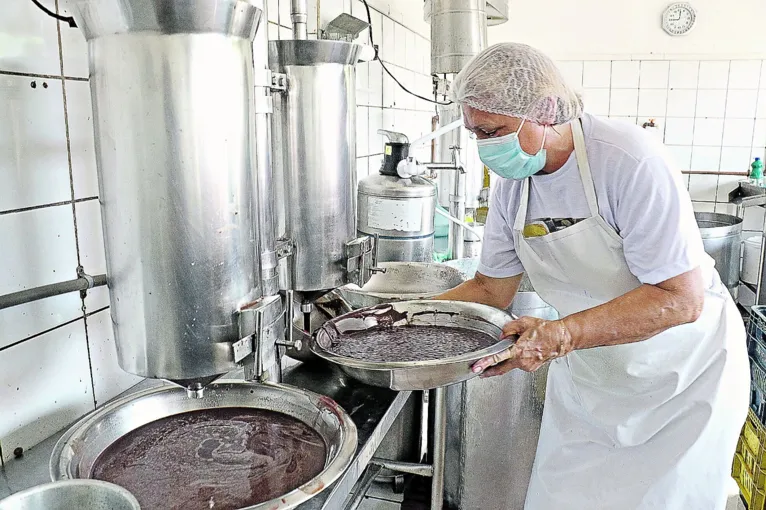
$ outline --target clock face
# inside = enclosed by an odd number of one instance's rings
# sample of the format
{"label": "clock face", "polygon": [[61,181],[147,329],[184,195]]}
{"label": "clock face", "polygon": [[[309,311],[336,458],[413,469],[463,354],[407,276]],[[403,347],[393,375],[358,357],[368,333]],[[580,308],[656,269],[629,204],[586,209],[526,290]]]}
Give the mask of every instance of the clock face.
{"label": "clock face", "polygon": [[663,29],[669,34],[674,36],[685,35],[693,28],[696,20],[696,13],[693,7],[687,3],[674,3],[669,6],[663,14],[662,21]]}

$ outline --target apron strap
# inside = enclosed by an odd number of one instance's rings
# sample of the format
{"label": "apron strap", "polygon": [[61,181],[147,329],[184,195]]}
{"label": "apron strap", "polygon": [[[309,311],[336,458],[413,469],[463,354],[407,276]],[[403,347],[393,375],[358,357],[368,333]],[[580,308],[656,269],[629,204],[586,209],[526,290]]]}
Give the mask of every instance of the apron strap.
{"label": "apron strap", "polygon": [[600,217],[599,213],[597,197],[587,156],[584,134],[580,118],[570,123],[572,131],[576,158],[589,210],[592,217]]}
{"label": "apron strap", "polygon": [[522,232],[524,228],[526,220],[528,205],[529,191],[530,177],[526,177],[522,182],[519,207],[518,209],[513,228],[514,231]]}
{"label": "apron strap", "polygon": [[[600,218],[596,193],[594,184],[587,156],[584,134],[580,118],[570,122],[573,136],[574,146],[577,163],[589,210],[592,217]],[[522,181],[521,193],[519,206],[512,230],[522,232],[525,225],[528,207],[531,176]]]}

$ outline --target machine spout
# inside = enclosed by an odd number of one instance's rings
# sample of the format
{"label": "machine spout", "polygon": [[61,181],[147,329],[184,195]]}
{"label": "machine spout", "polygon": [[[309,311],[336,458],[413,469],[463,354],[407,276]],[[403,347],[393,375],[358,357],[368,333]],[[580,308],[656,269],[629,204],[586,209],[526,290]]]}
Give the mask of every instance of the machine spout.
{"label": "machine spout", "polygon": [[187,398],[193,398],[198,399],[204,397],[204,387],[199,383],[194,383],[187,386],[186,388]]}

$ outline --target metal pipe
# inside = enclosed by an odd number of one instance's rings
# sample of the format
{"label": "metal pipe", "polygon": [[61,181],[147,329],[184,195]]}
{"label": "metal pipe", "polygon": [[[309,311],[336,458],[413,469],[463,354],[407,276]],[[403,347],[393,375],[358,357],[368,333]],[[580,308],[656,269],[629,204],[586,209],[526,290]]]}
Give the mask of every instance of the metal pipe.
{"label": "metal pipe", "polygon": [[374,457],[370,460],[370,463],[380,466],[385,469],[397,472],[411,474],[426,477],[433,477],[433,466],[429,464],[393,461]]}
{"label": "metal pipe", "polygon": [[441,510],[443,506],[444,480],[445,460],[447,411],[446,390],[444,387],[434,389],[434,424],[432,464],[433,468],[433,472],[431,492],[431,510]]}
{"label": "metal pipe", "polygon": [[421,164],[431,170],[462,170],[461,167],[457,166],[453,163],[428,162]]}
{"label": "metal pipe", "polygon": [[447,213],[443,211],[437,207],[434,211],[447,219],[451,222],[455,224],[459,225],[464,229],[473,234],[481,241],[483,240],[483,235],[477,230],[472,227],[466,223],[458,219],[453,217]]}
{"label": "metal pipe", "polygon": [[307,0],[291,0],[291,19],[293,31],[293,39],[300,40],[305,40],[308,38],[307,27],[308,13]]}
{"label": "metal pipe", "polygon": [[424,144],[441,136],[455,129],[463,127],[463,121],[462,116],[456,120],[433,131],[414,141],[410,145],[410,147],[415,147]]}
{"label": "metal pipe", "polygon": [[3,309],[36,301],[43,299],[77,291],[81,291],[96,287],[107,285],[107,278],[105,274],[101,274],[92,277],[85,276],[72,280],[46,285],[0,296],[0,309]]}
{"label": "metal pipe", "polygon": [[344,510],[355,510],[361,506],[367,492],[373,484],[383,468],[379,465],[370,463],[365,470],[360,480],[356,483],[343,506]]}
{"label": "metal pipe", "polygon": [[[449,213],[454,218],[461,219],[465,217],[465,172],[457,171],[454,177],[454,188],[453,192],[450,196]],[[464,245],[464,234],[462,226],[452,221],[450,225],[449,236],[451,259],[459,259],[463,257]]]}
{"label": "metal pipe", "polygon": [[683,170],[680,172],[684,175],[714,175],[721,176],[719,175],[730,176],[735,176],[747,178],[750,175],[749,172],[725,171],[716,171],[694,170]]}
{"label": "metal pipe", "polygon": [[275,195],[271,148],[271,117],[273,109],[271,98],[270,75],[268,59],[268,2],[264,0],[259,7],[263,10],[259,28],[256,33],[253,45],[253,56],[255,71],[261,78],[255,82],[255,101],[256,105],[254,123],[256,182],[256,210],[260,228],[259,232],[261,268],[261,275],[264,296],[273,296],[279,292],[278,260],[276,254],[276,223],[274,207],[274,199]]}

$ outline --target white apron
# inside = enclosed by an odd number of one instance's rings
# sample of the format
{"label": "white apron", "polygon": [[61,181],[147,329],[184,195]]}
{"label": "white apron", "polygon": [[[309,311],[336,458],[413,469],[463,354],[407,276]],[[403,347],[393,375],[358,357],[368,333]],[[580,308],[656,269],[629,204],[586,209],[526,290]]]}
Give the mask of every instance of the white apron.
{"label": "white apron", "polygon": [[[723,510],[738,435],[747,413],[749,393],[749,370],[744,328],[740,315],[716,271],[712,271],[702,314],[696,323],[675,327],[642,342],[575,351],[551,362],[539,443],[525,506],[526,510],[620,510],[643,509],[682,510]],[[599,214],[596,194],[586,154],[583,131],[579,120],[572,124],[577,161],[591,216],[565,229],[545,236],[525,239],[522,234],[528,210],[529,178],[523,183],[520,205],[513,229],[517,253],[536,291],[564,317],[604,303],[641,286],[627,265],[619,235]]]}

